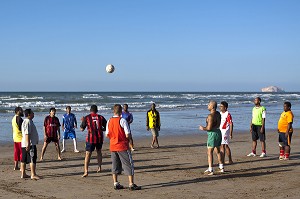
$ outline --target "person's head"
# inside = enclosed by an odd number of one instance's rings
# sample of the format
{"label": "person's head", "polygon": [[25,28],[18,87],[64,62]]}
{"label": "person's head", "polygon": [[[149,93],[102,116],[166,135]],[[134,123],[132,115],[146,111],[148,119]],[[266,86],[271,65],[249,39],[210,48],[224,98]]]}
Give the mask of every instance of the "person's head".
{"label": "person's head", "polygon": [[285,102],[284,103],[284,107],[283,105],[284,108],[285,113],[286,112],[291,110],[291,103],[287,101]]}
{"label": "person's head", "polygon": [[99,112],[98,111],[97,105],[91,105],[90,112],[95,113]]}
{"label": "person's head", "polygon": [[151,110],[156,110],[156,105],[157,104],[153,103],[151,105]]}
{"label": "person's head", "polygon": [[122,108],[120,104],[115,104],[113,108],[113,112],[115,116],[116,115],[120,116],[122,113]]}
{"label": "person's head", "polygon": [[15,114],[22,117],[24,116],[23,111],[24,110],[20,107],[16,107],[15,110]]}
{"label": "person's head", "polygon": [[259,106],[261,102],[261,98],[260,97],[256,97],[254,100],[254,104],[258,106]]}
{"label": "person's head", "polygon": [[34,112],[30,109],[25,109],[24,114],[25,112],[25,117],[27,117],[29,119],[33,119],[34,117]]}
{"label": "person's head", "polygon": [[226,112],[228,108],[228,103],[226,101],[222,101],[219,106],[221,112]]}
{"label": "person's head", "polygon": [[71,112],[71,107],[69,106],[66,107],[66,111],[69,115]]}
{"label": "person's head", "polygon": [[217,102],[213,100],[211,100],[208,105],[208,109],[209,111],[214,110],[218,109],[217,108]]}
{"label": "person's head", "polygon": [[50,108],[49,112],[51,117],[55,116],[56,112],[56,110],[53,106],[52,108]]}
{"label": "person's head", "polygon": [[123,109],[126,113],[128,110],[128,104],[124,104],[123,107]]}

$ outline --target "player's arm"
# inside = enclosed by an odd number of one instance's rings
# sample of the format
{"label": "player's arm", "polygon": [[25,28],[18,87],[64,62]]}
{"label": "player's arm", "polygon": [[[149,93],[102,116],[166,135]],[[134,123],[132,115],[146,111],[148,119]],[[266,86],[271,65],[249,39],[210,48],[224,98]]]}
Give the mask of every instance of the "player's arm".
{"label": "player's arm", "polygon": [[146,116],[146,128],[148,132],[149,130],[149,116],[147,111]]}
{"label": "player's arm", "polygon": [[199,126],[200,130],[206,131],[210,131],[212,128],[212,115],[210,115],[212,114],[208,115],[207,119],[207,123],[206,127],[200,125],[200,128]]}
{"label": "player's arm", "polygon": [[86,119],[87,118],[83,117],[81,119],[82,122],[80,126],[80,130],[83,131],[84,131],[87,125],[86,123]]}
{"label": "player's arm", "polygon": [[77,120],[75,114],[74,117],[74,122],[75,126],[73,127],[77,128]]}

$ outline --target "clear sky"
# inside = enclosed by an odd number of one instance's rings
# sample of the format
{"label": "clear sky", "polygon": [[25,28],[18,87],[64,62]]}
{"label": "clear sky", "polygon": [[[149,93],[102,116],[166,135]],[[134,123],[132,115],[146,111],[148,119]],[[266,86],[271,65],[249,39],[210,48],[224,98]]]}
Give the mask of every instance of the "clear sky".
{"label": "clear sky", "polygon": [[[300,0],[165,0],[87,0],[25,0],[2,0],[0,6],[0,91],[255,91],[259,91],[263,87],[273,85],[281,87],[288,91],[300,91]],[[112,74],[107,74],[104,67],[108,64],[114,64],[117,70]]]}

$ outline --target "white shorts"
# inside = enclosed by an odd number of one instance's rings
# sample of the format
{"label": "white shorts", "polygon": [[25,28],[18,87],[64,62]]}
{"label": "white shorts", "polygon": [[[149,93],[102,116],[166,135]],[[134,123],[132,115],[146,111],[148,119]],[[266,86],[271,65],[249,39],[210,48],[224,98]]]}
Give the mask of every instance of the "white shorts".
{"label": "white shorts", "polygon": [[222,140],[221,144],[225,144],[228,145],[229,144],[230,134],[229,130],[226,131],[226,130],[221,129],[222,136]]}

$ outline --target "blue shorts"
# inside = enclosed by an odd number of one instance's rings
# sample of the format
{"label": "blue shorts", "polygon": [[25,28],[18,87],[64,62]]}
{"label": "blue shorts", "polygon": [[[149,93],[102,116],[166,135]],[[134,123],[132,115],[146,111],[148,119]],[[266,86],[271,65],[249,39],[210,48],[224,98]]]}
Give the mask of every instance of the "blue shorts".
{"label": "blue shorts", "polygon": [[76,138],[76,136],[75,131],[65,131],[63,137],[63,139],[67,139],[71,138],[72,139]]}
{"label": "blue shorts", "polygon": [[86,151],[92,152],[96,149],[95,148],[98,150],[101,150],[102,148],[103,143],[92,143],[86,142]]}
{"label": "blue shorts", "polygon": [[286,134],[285,133],[281,133],[280,131],[279,136],[279,140],[278,138],[279,145],[280,147],[289,146],[290,146],[291,141],[292,137],[292,134],[290,134],[290,135],[286,137]]}

